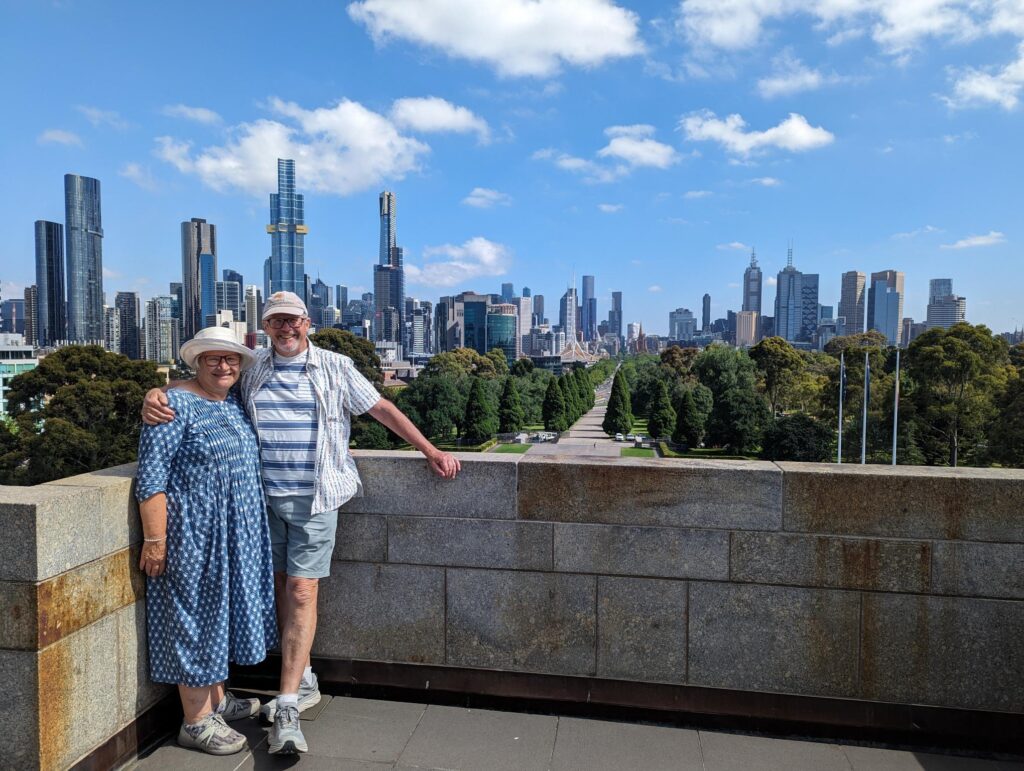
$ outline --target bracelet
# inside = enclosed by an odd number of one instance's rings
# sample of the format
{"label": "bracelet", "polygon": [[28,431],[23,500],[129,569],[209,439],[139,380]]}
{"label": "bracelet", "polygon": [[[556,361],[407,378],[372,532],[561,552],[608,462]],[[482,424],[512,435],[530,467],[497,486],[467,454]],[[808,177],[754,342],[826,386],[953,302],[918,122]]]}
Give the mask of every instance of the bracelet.
{"label": "bracelet", "polygon": [[159,542],[164,541],[166,540],[166,536],[162,536],[164,537],[156,538],[144,538],[143,541],[146,542]]}

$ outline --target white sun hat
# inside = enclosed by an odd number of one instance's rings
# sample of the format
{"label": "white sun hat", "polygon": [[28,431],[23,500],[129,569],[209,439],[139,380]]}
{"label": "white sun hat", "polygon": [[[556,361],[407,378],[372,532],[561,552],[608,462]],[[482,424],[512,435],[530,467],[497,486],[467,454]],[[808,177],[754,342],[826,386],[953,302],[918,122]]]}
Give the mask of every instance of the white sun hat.
{"label": "white sun hat", "polygon": [[201,354],[211,351],[224,351],[238,354],[241,358],[240,370],[244,370],[250,367],[255,361],[255,355],[253,351],[237,342],[236,334],[226,327],[210,327],[200,330],[193,338],[182,345],[178,356],[191,368],[195,371],[198,358]]}

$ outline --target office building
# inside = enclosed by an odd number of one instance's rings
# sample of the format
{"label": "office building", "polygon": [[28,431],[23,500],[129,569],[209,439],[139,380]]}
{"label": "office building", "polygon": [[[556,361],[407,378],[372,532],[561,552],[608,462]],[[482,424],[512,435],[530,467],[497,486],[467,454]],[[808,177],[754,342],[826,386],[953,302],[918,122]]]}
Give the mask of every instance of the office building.
{"label": "office building", "polygon": [[737,347],[748,348],[756,344],[759,340],[760,324],[758,311],[741,311],[736,314],[736,324],[735,343]]}
{"label": "office building", "polygon": [[374,294],[375,298],[374,321],[374,342],[392,342],[401,347],[406,329],[404,314],[405,304],[404,258],[402,248],[397,246],[397,201],[394,192],[384,191],[379,194],[379,209],[380,227],[378,264],[374,266]]}
{"label": "office building", "polygon": [[530,346],[530,331],[533,326],[533,298],[528,296],[521,296],[513,299],[512,303],[516,308],[518,323],[518,334],[519,338],[518,355],[530,355],[529,344]]}
{"label": "office building", "polygon": [[255,285],[248,285],[245,290],[245,311],[246,329],[247,333],[256,333],[262,329],[261,315],[262,313],[262,300],[259,288]]}
{"label": "office building", "polygon": [[952,279],[931,279],[929,285],[929,300],[925,325],[927,329],[936,327],[947,329],[957,323],[966,322],[966,298],[953,294]]}
{"label": "office building", "polygon": [[304,236],[309,232],[304,220],[304,196],[296,192],[294,160],[278,159],[278,192],[270,194],[270,223],[266,226],[271,238],[271,254],[265,267],[265,276],[267,296],[278,291],[292,292],[307,300],[305,295]]}
{"label": "office building", "polygon": [[609,334],[613,334],[621,340],[623,332],[622,291],[612,291],[612,302],[608,317],[608,324]]}
{"label": "office building", "polygon": [[711,294],[705,293],[702,299],[702,317],[701,330],[702,334],[708,334],[710,329],[711,321]]}
{"label": "office building", "polygon": [[0,418],[7,416],[7,392],[10,380],[19,375],[30,371],[38,366],[39,360],[33,346],[25,341],[21,335],[10,333],[0,333]]}
{"label": "office building", "polygon": [[38,294],[36,285],[31,285],[24,290],[25,324],[25,334],[26,343],[30,345],[39,346],[38,337],[39,322],[38,319]]}
{"label": "office building", "polygon": [[928,329],[927,323],[918,323],[914,322],[913,318],[905,317],[902,321],[902,329],[901,346],[905,348],[914,340]]}
{"label": "office building", "polygon": [[775,334],[791,342],[812,343],[817,332],[819,299],[818,294],[819,278],[818,274],[805,274],[793,267],[792,248],[789,248],[787,258],[787,267],[778,273],[775,304]]}
{"label": "office building", "polygon": [[582,280],[582,305],[581,322],[584,341],[594,341],[597,337],[597,300],[595,294],[595,276],[583,275]]}
{"label": "office building", "polygon": [[96,179],[67,173],[64,178],[65,186],[65,214],[67,305],[67,339],[77,343],[94,343],[103,341],[103,302],[102,243],[103,235],[101,209],[100,182]]}
{"label": "office building", "polygon": [[25,301],[23,297],[4,300],[0,303],[0,333],[25,335]]}
{"label": "office building", "polygon": [[315,282],[311,283],[308,290],[307,307],[308,313],[314,326],[321,327],[332,327],[334,318],[333,313],[326,314],[329,320],[325,321],[325,311],[334,311],[332,288],[318,277]]}
{"label": "office building", "polygon": [[141,313],[140,300],[138,292],[121,291],[116,293],[114,305],[117,312],[120,337],[118,348],[119,352],[131,359],[142,359],[144,353],[140,339]]}
{"label": "office building", "polygon": [[235,282],[241,287],[245,287],[243,274],[231,269],[223,269],[222,274],[222,280],[226,282],[231,281]]}
{"label": "office building", "polygon": [[64,270],[64,229],[62,224],[38,219],[35,223],[35,268],[37,296],[37,309],[38,325],[35,339],[40,347],[51,347],[62,341],[67,339],[67,327]]}
{"label": "office building", "polygon": [[216,311],[216,288],[217,234],[216,226],[202,218],[194,218],[181,224],[182,285],[181,292],[181,335],[183,342],[192,339],[198,331],[206,326],[206,316]]}
{"label": "office building", "polygon": [[104,346],[109,352],[120,354],[121,338],[120,315],[119,309],[115,306],[104,306]]}
{"label": "office building", "polygon": [[762,274],[757,262],[756,251],[752,250],[750,257],[750,264],[744,272],[742,310],[747,311],[753,311],[760,314],[762,302]]}
{"label": "office building", "polygon": [[503,303],[510,303],[515,296],[514,284],[510,282],[501,283],[501,293],[500,298]]}
{"label": "office building", "polygon": [[172,316],[172,297],[168,295],[160,295],[152,298],[146,302],[144,326],[145,356],[147,360],[163,364],[173,363],[178,347],[177,342],[176,325]]}
{"label": "office building", "polygon": [[507,362],[511,365],[519,355],[519,330],[517,312],[515,305],[508,303],[489,306],[487,313],[487,349],[500,348],[504,351]]}
{"label": "office building", "polygon": [[578,305],[575,287],[569,287],[560,300],[559,315],[559,323],[560,331],[564,333],[566,338],[566,344],[572,346],[577,340],[577,307]]}
{"label": "office building", "polygon": [[858,334],[865,331],[865,291],[866,279],[865,274],[857,271],[847,271],[842,274],[841,285],[841,292],[837,316],[845,319],[845,334]]}
{"label": "office building", "polygon": [[524,297],[531,297],[531,291],[530,287],[526,286],[524,286],[522,290],[521,296]]}
{"label": "office building", "polygon": [[335,286],[334,298],[335,300],[335,306],[340,311],[344,313],[348,306],[349,301],[348,296],[348,286],[339,284]]}
{"label": "office building", "polygon": [[542,294],[538,294],[532,298],[533,306],[533,314],[534,318],[532,326],[537,326],[548,323],[545,317],[545,296]]}
{"label": "office building", "polygon": [[885,335],[889,345],[899,345],[902,335],[902,328],[904,289],[904,274],[894,269],[872,273],[868,291],[867,310],[867,328],[880,331]]}
{"label": "office building", "polygon": [[669,313],[669,325],[668,338],[672,340],[681,341],[688,341],[692,339],[696,333],[696,320],[694,314],[689,309],[683,308],[678,308]]}

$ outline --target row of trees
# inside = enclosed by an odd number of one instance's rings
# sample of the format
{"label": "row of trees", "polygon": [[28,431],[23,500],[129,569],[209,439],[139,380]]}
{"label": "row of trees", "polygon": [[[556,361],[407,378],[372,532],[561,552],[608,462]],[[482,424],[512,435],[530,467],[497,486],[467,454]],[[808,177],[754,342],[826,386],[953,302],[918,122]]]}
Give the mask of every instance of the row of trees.
{"label": "row of trees", "polygon": [[[823,353],[798,351],[780,337],[768,338],[747,351],[714,345],[701,351],[671,347],[658,356],[638,356],[624,361],[616,377],[605,425],[609,433],[630,431],[635,415],[648,418],[648,432],[691,448],[703,444],[737,454],[757,454],[770,459],[821,460],[835,458],[840,389],[844,399],[843,454],[846,461],[860,460],[866,359],[872,385],[868,396],[866,456],[871,462],[887,462],[891,459],[897,351],[876,331],[832,339]],[[949,330],[932,329],[915,339],[901,357],[897,459],[899,463],[939,465],[983,464],[1024,465],[1024,346],[1011,348],[982,325],[957,324]],[[845,362],[845,375],[840,379],[840,360]]]}

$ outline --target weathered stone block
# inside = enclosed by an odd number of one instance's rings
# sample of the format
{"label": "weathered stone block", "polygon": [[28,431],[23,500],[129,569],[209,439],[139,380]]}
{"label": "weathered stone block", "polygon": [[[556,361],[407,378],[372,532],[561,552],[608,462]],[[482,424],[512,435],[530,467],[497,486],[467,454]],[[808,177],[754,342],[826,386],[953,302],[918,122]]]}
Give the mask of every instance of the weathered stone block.
{"label": "weathered stone block", "polygon": [[456,453],[462,469],[455,480],[444,480],[433,473],[421,454],[410,452],[366,451],[353,452],[363,485],[364,496],[354,498],[342,507],[343,512],[398,515],[496,519],[515,519],[516,473],[519,456],[470,453]]}
{"label": "weathered stone block", "polygon": [[104,618],[38,652],[38,660],[41,705],[39,727],[40,767],[45,768],[65,768],[119,730],[121,710],[118,684],[117,635],[117,617],[109,615]]}
{"label": "weathered stone block", "polygon": [[38,768],[40,755],[38,664],[38,653],[0,649],[0,685],[3,689],[8,706],[4,711],[4,729],[6,744],[4,755],[0,762],[0,767],[12,769],[29,769]]}
{"label": "weathered stone block", "polygon": [[736,532],[732,534],[731,553],[731,580],[755,583],[902,592],[925,592],[929,589],[931,544],[924,542],[745,532]]}
{"label": "weathered stone block", "polygon": [[691,582],[689,600],[689,683],[746,690],[829,696],[852,696],[856,694],[860,599],[858,593],[846,591]]}
{"label": "weathered stone block", "polygon": [[861,696],[882,701],[1016,712],[1024,711],[1024,658],[1021,654],[1024,637],[1024,602],[910,595],[864,594]]}
{"label": "weathered stone block", "polygon": [[149,676],[145,602],[137,602],[116,612],[117,636],[117,647],[119,724],[126,725],[173,690],[173,686],[153,682]]}
{"label": "weathered stone block", "polygon": [[779,462],[785,475],[784,530],[830,534],[1011,542],[1024,543],[1024,518],[1019,515],[1024,506],[1024,471],[1001,469],[948,469],[902,466],[896,467],[816,464]]}
{"label": "weathered stone block", "polygon": [[940,542],[934,548],[932,589],[934,593],[996,598],[1024,599],[1024,545],[964,542]]}
{"label": "weathered stone block", "polygon": [[347,511],[340,511],[335,546],[332,559],[337,560],[371,562],[385,562],[387,553],[387,527],[385,517],[378,515],[368,515],[354,514]]}
{"label": "weathered stone block", "polygon": [[38,650],[38,614],[36,585],[30,583],[0,582],[0,649]]}
{"label": "weathered stone block", "polygon": [[595,673],[596,613],[596,578],[577,575],[449,568],[447,586],[447,663],[451,665],[523,671],[586,675]]}
{"label": "weathered stone block", "polygon": [[337,562],[332,565],[332,575],[320,582],[319,622],[312,655],[343,658],[422,663],[444,663],[444,570],[436,567]]}
{"label": "weathered stone block", "polygon": [[655,579],[610,577],[601,576],[598,580],[598,621],[597,676],[617,679],[677,683],[686,683],[687,582]]}
{"label": "weathered stone block", "polygon": [[410,517],[388,517],[388,561],[392,563],[410,563],[455,566],[522,569],[527,570],[550,570],[552,565],[552,524],[508,521]]}
{"label": "weathered stone block", "polygon": [[527,454],[519,465],[518,513],[520,519],[607,524],[646,525],[732,529],[778,530],[781,523],[782,474],[773,463],[752,461],[720,461],[714,462],[624,458],[593,461],[543,457],[532,458]]}
{"label": "weathered stone block", "polygon": [[557,571],[676,578],[694,578],[714,580],[727,580],[729,572],[729,532],[722,530],[701,530],[674,528],[595,525],[557,524],[554,533],[554,564]]}

